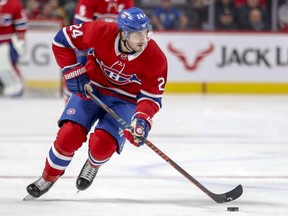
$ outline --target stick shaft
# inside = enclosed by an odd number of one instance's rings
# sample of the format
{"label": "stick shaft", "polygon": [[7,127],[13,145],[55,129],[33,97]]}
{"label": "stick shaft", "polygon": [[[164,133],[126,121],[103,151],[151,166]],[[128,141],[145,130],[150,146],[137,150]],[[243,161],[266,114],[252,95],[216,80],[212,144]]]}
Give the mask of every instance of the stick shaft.
{"label": "stick shaft", "polygon": [[[151,142],[147,139],[145,139],[144,143],[149,147],[157,154],[174,168],[191,182],[196,185],[199,189],[205,193],[216,202],[221,203],[222,199],[224,203],[225,195],[226,194],[215,194],[210,191],[198,181],[188,173],[181,167],[163,152]],[[129,124],[118,115],[104,103],[97,97],[93,94],[90,88],[86,88],[85,87],[87,96],[91,98],[95,103],[103,109],[122,125],[125,129],[133,129]],[[221,196],[221,201],[220,199]]]}

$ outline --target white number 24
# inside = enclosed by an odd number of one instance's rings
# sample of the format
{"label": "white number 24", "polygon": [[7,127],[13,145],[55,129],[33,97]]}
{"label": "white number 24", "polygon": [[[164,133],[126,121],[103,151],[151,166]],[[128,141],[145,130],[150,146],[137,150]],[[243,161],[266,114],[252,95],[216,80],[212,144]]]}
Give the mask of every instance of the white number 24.
{"label": "white number 24", "polygon": [[78,24],[80,25],[74,25],[70,26],[70,31],[72,31],[71,37],[72,36],[74,38],[79,37],[77,36],[82,36],[83,34],[83,32],[77,29],[81,28],[82,24]]}

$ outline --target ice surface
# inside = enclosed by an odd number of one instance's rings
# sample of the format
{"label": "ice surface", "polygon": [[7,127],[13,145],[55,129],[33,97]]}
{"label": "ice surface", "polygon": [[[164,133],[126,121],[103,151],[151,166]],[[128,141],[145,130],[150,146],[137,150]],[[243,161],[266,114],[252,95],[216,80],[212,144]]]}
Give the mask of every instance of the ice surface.
{"label": "ice surface", "polygon": [[[252,215],[287,216],[288,210],[288,96],[284,96],[188,95],[166,95],[163,99],[163,109],[155,116],[153,128],[148,139],[175,161],[180,166],[214,193],[225,193],[241,183],[245,191],[239,199],[229,203],[217,204],[157,155],[147,146],[137,148],[127,143],[121,155],[115,154],[110,161],[101,168],[92,186],[86,191],[76,194],[75,179],[87,157],[87,143],[78,151],[63,177],[56,183],[51,190],[36,201],[21,201],[26,195],[26,186],[40,176],[45,162],[45,158],[58,130],[57,121],[64,106],[63,98],[41,98],[0,99],[0,216],[53,216],[57,215],[78,216],[106,215],[129,216],[169,216]],[[229,212],[225,209],[230,206],[239,206],[239,212]]]}

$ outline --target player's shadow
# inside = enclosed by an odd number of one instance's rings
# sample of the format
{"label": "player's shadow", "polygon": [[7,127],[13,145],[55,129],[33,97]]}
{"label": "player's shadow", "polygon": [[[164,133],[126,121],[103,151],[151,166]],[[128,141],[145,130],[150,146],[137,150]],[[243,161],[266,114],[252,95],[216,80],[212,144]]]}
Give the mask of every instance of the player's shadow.
{"label": "player's shadow", "polygon": [[34,201],[37,202],[75,202],[80,203],[85,202],[83,203],[88,203],[119,204],[129,204],[150,205],[171,205],[191,207],[192,206],[206,206],[215,203],[214,201],[207,199],[197,199],[199,200],[193,199],[148,199],[150,200],[144,199],[137,199],[117,198],[94,198],[68,199],[64,199],[61,198],[57,199],[38,199]]}
{"label": "player's shadow", "polygon": [[[64,198],[48,199],[41,199],[41,198],[36,200],[32,200],[29,202],[59,202],[92,203],[115,204],[128,204],[151,205],[172,205],[186,207],[191,207],[195,206],[199,207],[208,206],[219,205],[219,204],[214,202],[213,200],[207,199],[197,199],[193,198],[183,199],[176,199],[178,198],[172,199],[139,199],[117,198],[90,198],[68,199]],[[275,202],[258,201],[246,200],[236,200],[238,206],[239,205],[245,205],[258,206],[256,205],[262,206],[264,205],[273,207],[277,206],[281,206],[283,205]],[[232,205],[230,204],[236,205],[235,200],[234,202],[230,202],[221,204],[220,205]]]}

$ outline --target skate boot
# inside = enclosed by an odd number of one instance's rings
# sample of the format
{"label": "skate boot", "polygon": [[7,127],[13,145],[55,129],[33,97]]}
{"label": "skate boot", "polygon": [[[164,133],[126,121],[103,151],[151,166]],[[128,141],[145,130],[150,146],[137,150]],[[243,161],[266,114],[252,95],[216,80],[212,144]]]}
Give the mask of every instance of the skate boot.
{"label": "skate boot", "polygon": [[40,178],[31,184],[27,186],[26,190],[32,197],[37,198],[41,196],[47,192],[53,186],[54,182],[53,183],[45,180],[43,179],[45,178],[41,177]]}
{"label": "skate boot", "polygon": [[98,171],[99,167],[96,168],[91,166],[88,160],[87,160],[82,168],[82,169],[78,177],[77,178],[76,182],[76,186],[78,190],[86,190],[92,183]]}

